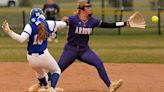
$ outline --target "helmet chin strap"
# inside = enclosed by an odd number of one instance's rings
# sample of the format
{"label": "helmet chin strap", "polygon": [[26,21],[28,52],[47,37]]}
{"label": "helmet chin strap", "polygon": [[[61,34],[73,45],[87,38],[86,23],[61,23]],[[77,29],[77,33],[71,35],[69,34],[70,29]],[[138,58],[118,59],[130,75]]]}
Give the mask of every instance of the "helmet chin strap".
{"label": "helmet chin strap", "polygon": [[90,17],[92,17],[92,14],[87,15]]}

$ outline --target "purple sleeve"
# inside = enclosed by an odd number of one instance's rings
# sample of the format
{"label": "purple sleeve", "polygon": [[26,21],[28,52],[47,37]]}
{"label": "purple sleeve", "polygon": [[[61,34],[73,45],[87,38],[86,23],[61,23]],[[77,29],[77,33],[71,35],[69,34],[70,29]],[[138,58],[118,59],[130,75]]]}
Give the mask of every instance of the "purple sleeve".
{"label": "purple sleeve", "polygon": [[69,26],[73,25],[73,23],[74,17],[72,16],[68,16],[68,24]]}
{"label": "purple sleeve", "polygon": [[94,24],[93,22],[94,26],[95,27],[99,27],[101,25],[102,21],[102,20],[97,19],[93,19],[94,21],[93,20]]}

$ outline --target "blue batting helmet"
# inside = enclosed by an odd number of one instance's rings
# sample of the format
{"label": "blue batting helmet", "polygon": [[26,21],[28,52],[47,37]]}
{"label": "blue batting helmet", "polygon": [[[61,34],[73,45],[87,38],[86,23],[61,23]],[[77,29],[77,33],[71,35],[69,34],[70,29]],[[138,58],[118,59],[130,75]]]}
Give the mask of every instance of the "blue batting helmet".
{"label": "blue batting helmet", "polygon": [[45,20],[45,17],[43,12],[42,9],[38,8],[35,8],[31,10],[30,15],[30,21],[33,22],[38,22],[36,21],[40,20],[40,18],[44,20]]}

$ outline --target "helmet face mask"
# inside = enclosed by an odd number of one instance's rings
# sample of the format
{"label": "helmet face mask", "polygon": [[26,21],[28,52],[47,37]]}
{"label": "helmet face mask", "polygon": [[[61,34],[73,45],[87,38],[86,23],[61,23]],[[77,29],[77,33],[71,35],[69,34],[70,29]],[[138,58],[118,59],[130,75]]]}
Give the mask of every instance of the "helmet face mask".
{"label": "helmet face mask", "polygon": [[[30,21],[33,22],[37,22],[39,17],[40,19],[41,18],[45,20],[44,14],[42,10],[39,8],[35,8],[31,10],[30,15]],[[42,17],[40,17],[40,16],[41,16]]]}

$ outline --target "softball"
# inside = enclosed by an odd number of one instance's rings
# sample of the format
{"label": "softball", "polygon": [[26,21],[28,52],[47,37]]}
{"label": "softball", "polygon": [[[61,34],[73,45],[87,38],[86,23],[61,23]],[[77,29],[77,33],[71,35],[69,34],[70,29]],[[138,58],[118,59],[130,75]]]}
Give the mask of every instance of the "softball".
{"label": "softball", "polygon": [[153,16],[152,18],[152,22],[155,23],[157,23],[159,19],[157,16]]}

